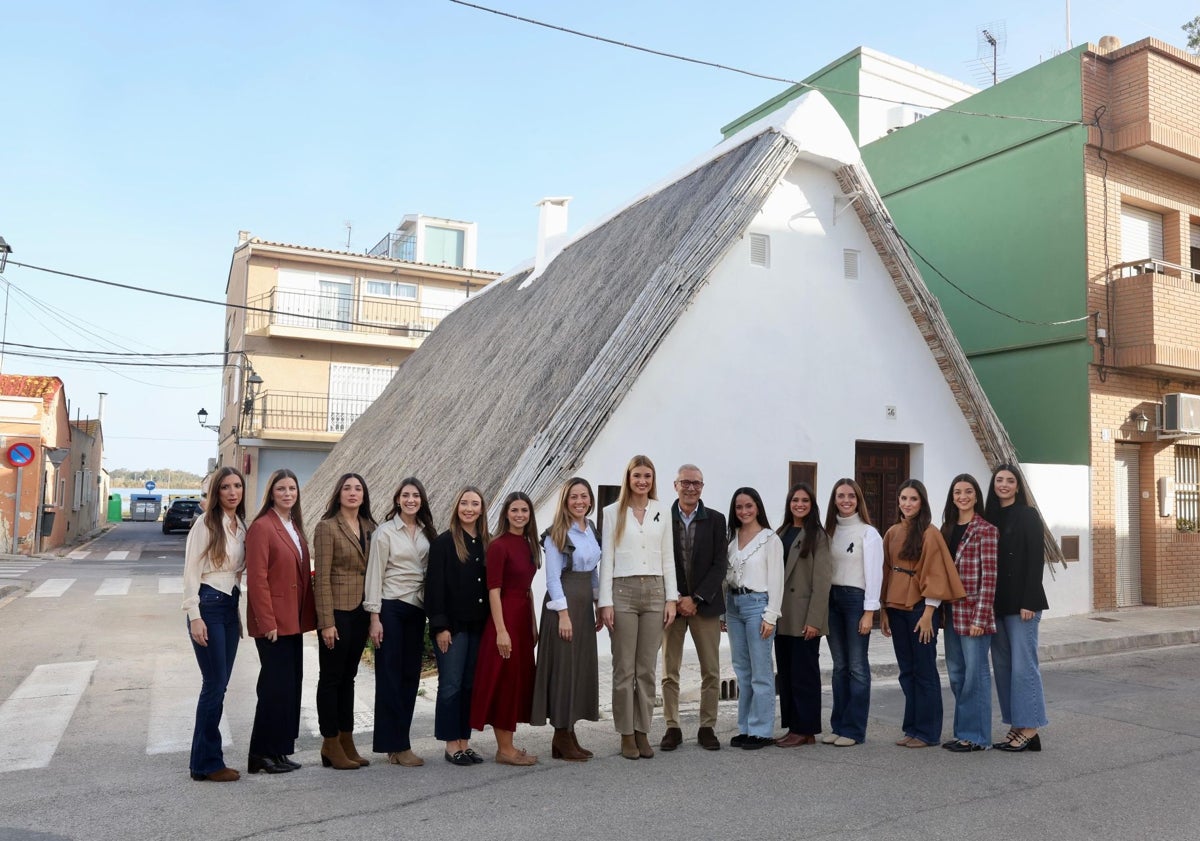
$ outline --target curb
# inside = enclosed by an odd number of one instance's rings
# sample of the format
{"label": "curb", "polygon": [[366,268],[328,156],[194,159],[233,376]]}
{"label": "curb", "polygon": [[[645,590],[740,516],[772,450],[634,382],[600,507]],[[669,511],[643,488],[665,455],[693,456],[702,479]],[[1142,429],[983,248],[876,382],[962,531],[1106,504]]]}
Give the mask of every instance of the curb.
{"label": "curb", "polygon": [[1168,632],[1154,632],[1101,639],[1043,645],[1039,647],[1039,659],[1044,662],[1051,662],[1091,656],[1200,643],[1200,629],[1185,629]]}

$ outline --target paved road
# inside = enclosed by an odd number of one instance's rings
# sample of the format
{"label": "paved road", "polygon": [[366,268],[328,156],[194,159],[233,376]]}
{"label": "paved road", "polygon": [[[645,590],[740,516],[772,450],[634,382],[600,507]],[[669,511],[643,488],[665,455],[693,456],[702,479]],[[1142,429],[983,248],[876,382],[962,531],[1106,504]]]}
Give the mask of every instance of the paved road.
{"label": "paved road", "polygon": [[[1044,732],[1044,753],[951,755],[936,749],[914,751],[894,747],[903,701],[895,685],[877,682],[867,744],[846,749],[819,746],[788,750],[702,752],[693,743],[647,762],[621,760],[609,721],[580,726],[580,739],[600,755],[582,767],[549,760],[549,729],[522,728],[517,740],[545,758],[534,770],[484,765],[464,770],[444,763],[432,737],[432,703],[423,698],[414,727],[415,746],[429,761],[423,769],[379,765],[349,773],[321,769],[310,715],[306,718],[297,759],[307,767],[284,777],[254,776],[231,786],[192,782],[187,775],[187,749],[199,681],[173,588],[181,567],[183,536],[163,537],[153,524],[124,524],[76,559],[51,560],[23,574],[22,584],[34,593],[50,580],[71,581],[61,595],[20,596],[0,609],[0,839],[315,839],[355,837],[500,839],[666,837],[724,838],[1053,839],[1139,838],[1196,839],[1200,818],[1194,777],[1200,765],[1200,710],[1194,698],[1200,679],[1200,648],[1194,645],[1052,663],[1044,669],[1052,723]],[[241,768],[252,715],[257,660],[251,645],[242,646],[227,707],[228,759]],[[735,708],[724,704],[719,728],[725,740],[734,733]],[[359,679],[365,726],[370,727],[370,674]],[[487,753],[490,736],[475,741]],[[684,728],[695,731],[694,710]]]}

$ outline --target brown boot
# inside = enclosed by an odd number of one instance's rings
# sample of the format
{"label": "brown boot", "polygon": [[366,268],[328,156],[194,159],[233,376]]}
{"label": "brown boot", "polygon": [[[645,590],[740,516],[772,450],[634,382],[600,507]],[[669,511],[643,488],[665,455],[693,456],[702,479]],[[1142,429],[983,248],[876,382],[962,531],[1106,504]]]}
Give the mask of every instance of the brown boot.
{"label": "brown boot", "polygon": [[337,737],[326,737],[323,741],[321,752],[322,764],[326,767],[332,767],[338,770],[355,770],[359,768],[359,764],[347,757]]}
{"label": "brown boot", "polygon": [[595,756],[593,752],[582,747],[579,742],[575,732],[573,729],[569,731],[569,736],[576,750],[585,757],[589,759]]}
{"label": "brown boot", "polygon": [[570,731],[566,728],[555,728],[552,744],[552,758],[568,761],[586,761],[587,757],[577,751],[570,737]]}
{"label": "brown boot", "polygon": [[634,735],[627,735],[621,734],[621,756],[627,759],[636,760],[640,758],[640,752],[636,743]]}
{"label": "brown boot", "polygon": [[359,754],[353,740],[352,732],[347,731],[341,731],[338,736],[338,740],[347,758],[362,767],[369,766],[370,762]]}
{"label": "brown boot", "polygon": [[648,738],[646,733],[639,731],[635,731],[635,743],[641,758],[647,759],[654,757],[654,752],[649,743]]}

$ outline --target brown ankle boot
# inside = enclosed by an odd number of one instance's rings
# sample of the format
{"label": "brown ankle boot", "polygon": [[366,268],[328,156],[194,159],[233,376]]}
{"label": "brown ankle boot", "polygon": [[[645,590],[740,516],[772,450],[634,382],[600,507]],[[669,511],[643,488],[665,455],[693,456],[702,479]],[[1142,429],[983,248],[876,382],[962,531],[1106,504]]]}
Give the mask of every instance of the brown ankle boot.
{"label": "brown ankle boot", "polygon": [[649,743],[648,738],[646,733],[639,731],[635,731],[635,744],[638,750],[640,757],[646,759],[654,757],[654,752]]}
{"label": "brown ankle boot", "polygon": [[570,738],[570,734],[568,728],[555,728],[552,744],[552,758],[570,761],[585,761],[587,757],[578,752]]}
{"label": "brown ankle boot", "polygon": [[593,752],[582,747],[579,742],[575,731],[573,729],[569,731],[569,737],[577,752],[589,759],[595,756]]}
{"label": "brown ankle boot", "polygon": [[640,752],[636,743],[634,735],[627,735],[621,734],[621,756],[627,759],[636,760],[640,758]]}
{"label": "brown ankle boot", "polygon": [[338,770],[350,770],[359,768],[359,764],[349,759],[346,755],[337,737],[325,737],[322,743],[321,752],[322,764],[326,767],[332,767]]}
{"label": "brown ankle boot", "polygon": [[339,732],[338,740],[347,758],[362,767],[369,766],[370,762],[359,754],[353,740],[352,732],[346,731]]}

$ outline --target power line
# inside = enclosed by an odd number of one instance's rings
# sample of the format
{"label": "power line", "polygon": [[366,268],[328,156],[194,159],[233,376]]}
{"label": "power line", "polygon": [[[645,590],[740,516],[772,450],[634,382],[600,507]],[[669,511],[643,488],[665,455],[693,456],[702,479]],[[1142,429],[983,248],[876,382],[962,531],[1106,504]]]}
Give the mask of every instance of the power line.
{"label": "power line", "polygon": [[37,350],[122,357],[143,357],[150,358],[173,357],[224,356],[226,352],[190,352],[168,353],[148,353],[90,350],[65,347],[54,347],[25,344],[13,342],[0,342],[0,346],[23,348]]}
{"label": "power line", "polygon": [[72,362],[95,365],[103,367],[112,365],[117,366],[174,369],[212,369],[235,368],[240,366],[233,363],[184,363],[122,361],[67,357],[59,355],[33,353],[22,351],[6,351],[6,355],[28,358],[52,360],[58,362]]}
{"label": "power line", "polygon": [[754,78],[788,84],[823,93],[835,94],[918,108],[930,108],[938,111],[963,115],[1066,125],[1088,125],[1081,120],[1066,120],[1019,115],[976,112],[946,107],[940,108],[879,96],[818,86],[802,81],[760,73],[716,62],[668,52],[621,41],[522,16],[463,0],[449,0],[451,3],[524,23],[656,56],[726,71]]}

